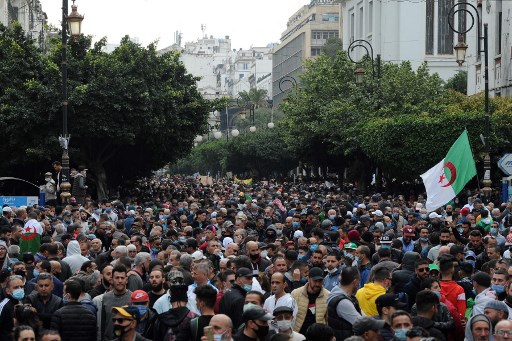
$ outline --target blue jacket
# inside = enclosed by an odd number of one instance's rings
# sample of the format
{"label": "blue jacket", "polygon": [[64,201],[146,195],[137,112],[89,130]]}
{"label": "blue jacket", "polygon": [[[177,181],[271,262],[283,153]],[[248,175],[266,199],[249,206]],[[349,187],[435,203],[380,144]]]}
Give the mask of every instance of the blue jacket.
{"label": "blue jacket", "polygon": [[332,291],[334,287],[338,286],[340,282],[340,275],[344,265],[342,267],[338,267],[338,269],[333,273],[328,273],[325,277],[323,283],[323,287],[328,290]]}

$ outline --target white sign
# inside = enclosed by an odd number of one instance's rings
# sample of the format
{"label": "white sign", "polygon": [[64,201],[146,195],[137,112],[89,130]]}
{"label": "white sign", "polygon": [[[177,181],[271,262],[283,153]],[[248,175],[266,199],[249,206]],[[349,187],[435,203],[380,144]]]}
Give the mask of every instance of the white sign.
{"label": "white sign", "polygon": [[512,176],[512,153],[508,153],[508,154],[503,155],[498,162],[498,167],[508,176]]}

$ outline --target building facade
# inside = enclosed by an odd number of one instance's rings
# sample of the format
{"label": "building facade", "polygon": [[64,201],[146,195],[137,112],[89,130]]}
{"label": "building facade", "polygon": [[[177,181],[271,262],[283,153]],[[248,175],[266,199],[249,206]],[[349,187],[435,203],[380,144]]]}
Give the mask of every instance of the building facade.
{"label": "building facade", "polygon": [[[489,84],[489,92],[491,97],[495,96],[512,97],[511,41],[510,36],[512,32],[512,25],[510,21],[510,16],[512,12],[512,2],[500,0],[486,1],[470,1],[477,9],[480,19],[480,36],[483,37],[484,33],[484,24],[487,24],[488,36],[488,62]],[[476,26],[466,33],[465,42],[468,46],[466,57],[466,62],[462,65],[468,72],[468,95],[472,95],[484,90],[484,84],[485,80],[484,75],[484,53],[478,51],[478,30]],[[469,29],[471,23],[471,18],[467,15],[466,20]],[[484,47],[483,40],[480,40],[480,49],[483,51]]]}
{"label": "building facade", "polygon": [[46,31],[44,29],[47,22],[47,16],[45,12],[43,12],[41,4],[39,0],[0,0],[0,22],[5,26],[9,26],[15,21],[19,23],[28,36],[34,39],[37,44],[44,50],[45,44]]}
{"label": "building facade", "polygon": [[[341,0],[343,19],[343,46],[346,50],[354,40],[361,39],[367,40],[373,46],[374,58],[380,53],[382,62],[399,63],[403,61],[410,61],[413,69],[417,69],[425,61],[431,72],[439,74],[442,79],[446,80],[453,76],[459,68],[455,61],[455,56],[453,47],[457,40],[454,32],[450,29],[448,21],[448,13],[453,5],[454,0],[438,1],[434,0],[414,1],[353,0]],[[364,49],[354,49],[352,56],[359,59],[366,53]]]}
{"label": "building facade", "polygon": [[298,82],[298,76],[303,72],[302,67],[304,60],[319,55],[322,47],[329,38],[339,38],[341,29],[340,12],[340,5],[338,1],[330,0],[312,0],[310,4],[302,7],[290,17],[287,23],[287,28],[281,36],[281,41],[279,45],[275,47],[272,57],[272,94],[274,105],[278,104],[285,96],[293,84],[292,82],[280,82],[287,77],[291,77]]}

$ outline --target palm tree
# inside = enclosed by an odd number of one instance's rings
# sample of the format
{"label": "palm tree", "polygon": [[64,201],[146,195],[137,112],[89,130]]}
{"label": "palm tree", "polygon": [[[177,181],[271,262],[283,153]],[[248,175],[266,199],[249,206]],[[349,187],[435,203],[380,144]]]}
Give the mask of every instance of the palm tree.
{"label": "palm tree", "polygon": [[261,107],[268,107],[267,96],[268,90],[262,89],[250,88],[249,92],[245,91],[245,90],[239,93],[239,105],[244,108],[250,108],[253,104],[255,109]]}

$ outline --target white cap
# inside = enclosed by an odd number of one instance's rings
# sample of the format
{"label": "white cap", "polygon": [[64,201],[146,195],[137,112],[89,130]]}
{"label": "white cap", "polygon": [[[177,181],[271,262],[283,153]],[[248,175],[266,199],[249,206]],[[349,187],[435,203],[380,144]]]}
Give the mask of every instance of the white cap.
{"label": "white cap", "polygon": [[359,204],[357,207],[359,208],[366,209],[366,205],[363,203]]}
{"label": "white cap", "polygon": [[294,232],[294,238],[299,238],[303,237],[303,231],[298,230]]}
{"label": "white cap", "polygon": [[431,212],[429,215],[429,219],[440,218],[441,218],[443,217],[435,212]]}
{"label": "white cap", "polygon": [[202,252],[200,251],[195,251],[195,252],[191,254],[191,258],[192,257],[194,261],[205,259],[205,258]]}
{"label": "white cap", "polygon": [[3,206],[2,212],[6,213],[7,212],[12,212],[12,211],[11,207],[7,206],[5,206],[4,208]]}
{"label": "white cap", "polygon": [[383,212],[380,210],[374,210],[376,211],[372,212],[372,215],[377,215],[375,216],[381,217],[383,216]]}

